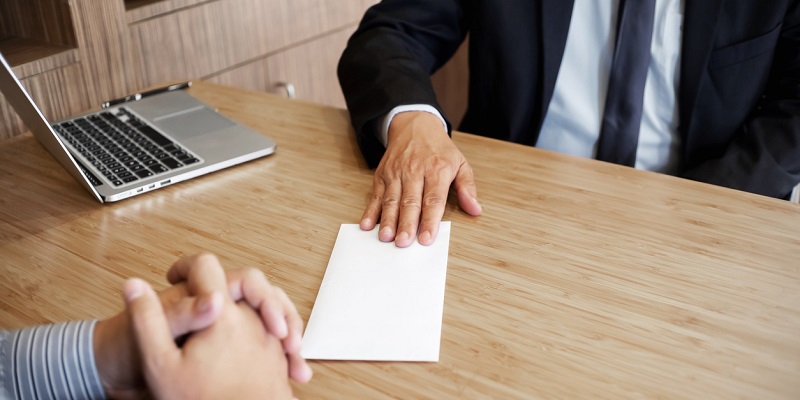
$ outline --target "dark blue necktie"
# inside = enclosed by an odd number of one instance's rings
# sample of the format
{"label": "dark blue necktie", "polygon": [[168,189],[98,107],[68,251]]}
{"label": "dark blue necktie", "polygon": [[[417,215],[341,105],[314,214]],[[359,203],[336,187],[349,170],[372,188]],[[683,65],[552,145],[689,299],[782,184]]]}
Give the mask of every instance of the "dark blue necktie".
{"label": "dark blue necktie", "polygon": [[598,145],[596,159],[634,167],[641,120],[645,83],[651,58],[650,51],[656,0],[620,0],[618,16],[616,45],[610,74],[604,114]]}

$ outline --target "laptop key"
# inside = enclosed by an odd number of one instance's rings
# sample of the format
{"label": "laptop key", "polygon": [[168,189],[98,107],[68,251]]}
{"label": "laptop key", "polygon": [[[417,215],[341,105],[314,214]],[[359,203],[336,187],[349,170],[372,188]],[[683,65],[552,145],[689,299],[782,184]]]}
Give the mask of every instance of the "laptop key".
{"label": "laptop key", "polygon": [[141,133],[148,137],[150,139],[157,144],[161,146],[168,146],[174,143],[168,139],[164,136],[149,126],[143,125],[140,129]]}
{"label": "laptop key", "polygon": [[157,173],[161,173],[166,172],[169,170],[167,168],[160,164],[156,164],[149,167],[152,172]]}
{"label": "laptop key", "polygon": [[173,158],[169,157],[168,158],[162,159],[161,162],[165,164],[168,168],[173,169],[179,168],[179,167],[183,166],[183,164]]}
{"label": "laptop key", "polygon": [[143,170],[136,171],[136,175],[137,175],[141,178],[152,176],[153,174],[152,172],[146,169],[141,169]]}

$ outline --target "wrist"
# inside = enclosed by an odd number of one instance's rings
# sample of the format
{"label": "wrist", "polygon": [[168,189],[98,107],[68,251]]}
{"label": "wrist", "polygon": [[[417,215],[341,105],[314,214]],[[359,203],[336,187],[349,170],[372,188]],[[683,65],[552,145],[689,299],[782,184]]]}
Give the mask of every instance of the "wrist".
{"label": "wrist", "polygon": [[139,358],[131,336],[127,316],[124,312],[107,319],[96,322],[93,338],[93,344],[95,363],[103,389],[109,398],[125,398],[133,396],[146,386],[139,373]]}
{"label": "wrist", "polygon": [[439,120],[444,131],[446,134],[448,131],[447,123],[437,108],[427,104],[409,104],[395,107],[386,114],[380,126],[377,136],[381,143],[386,147],[388,144],[388,136],[389,128],[393,121],[395,116],[407,113],[414,113],[423,112],[428,113],[434,116]]}
{"label": "wrist", "polygon": [[413,140],[412,138],[419,135],[421,137],[440,137],[447,136],[447,130],[443,128],[442,122],[437,116],[425,111],[411,111],[401,113],[396,115],[388,127],[387,146],[399,141],[406,142]]}

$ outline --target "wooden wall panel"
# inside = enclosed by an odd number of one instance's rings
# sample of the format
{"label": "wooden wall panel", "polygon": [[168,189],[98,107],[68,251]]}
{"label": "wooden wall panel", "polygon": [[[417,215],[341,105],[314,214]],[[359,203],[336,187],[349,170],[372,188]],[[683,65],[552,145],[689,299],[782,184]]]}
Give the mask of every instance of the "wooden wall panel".
{"label": "wooden wall panel", "polygon": [[0,5],[0,31],[6,36],[23,37],[55,45],[61,45],[73,47],[77,44],[75,32],[73,28],[69,2],[64,0],[1,0]]}
{"label": "wooden wall panel", "polygon": [[258,0],[221,0],[132,25],[130,32],[131,43],[138,62],[142,65],[141,80],[144,85],[156,85],[164,82],[186,79],[197,79],[266,54],[288,44],[289,40],[284,33],[284,14],[274,11],[273,2]]}
{"label": "wooden wall panel", "polygon": [[49,70],[76,63],[79,59],[79,51],[76,49],[66,49],[62,46],[47,46],[39,44],[39,42],[33,42],[29,39],[15,37],[4,40],[0,49],[7,61],[12,67],[15,74],[18,79],[23,79]]}
{"label": "wooden wall panel", "polygon": [[177,80],[207,77],[251,63],[267,55],[295,44],[353,24],[360,20],[367,6],[375,1],[357,0],[346,2],[338,0],[218,0],[131,25],[131,42],[138,60],[142,66],[142,82],[149,86]]}
{"label": "wooden wall panel", "polygon": [[[323,14],[331,27],[337,27],[360,22],[367,8],[379,2],[378,0],[351,0],[347,1],[335,0],[322,0],[320,6]],[[291,15],[295,18],[302,18],[302,15]]]}
{"label": "wooden wall panel", "polygon": [[191,7],[203,3],[210,1],[208,0],[172,0],[168,1],[156,0],[125,0],[125,6],[127,10],[126,16],[129,23],[140,21],[146,19],[151,18],[185,8]]}
{"label": "wooden wall panel", "polygon": [[336,32],[274,54],[268,57],[246,65],[208,78],[209,81],[231,86],[274,92],[283,94],[282,90],[276,89],[276,84],[283,82],[291,83],[295,87],[297,99],[344,108],[345,104],[336,73],[336,66],[346,43],[357,25],[353,24]]}
{"label": "wooden wall panel", "polygon": [[[86,85],[84,79],[81,64],[73,64],[68,66],[51,70],[21,81],[23,85],[42,111],[48,120],[55,121],[84,111],[92,107],[85,89]],[[11,105],[3,100],[0,104],[0,116],[3,122],[0,126],[0,140],[15,136],[27,131]]]}
{"label": "wooden wall panel", "polygon": [[127,26],[125,22],[124,2],[117,0],[113,1],[105,0],[72,0],[75,24],[78,35],[78,43],[83,63],[87,86],[86,90],[92,104],[98,104],[109,99],[116,98],[129,94],[138,83],[135,79],[138,69],[135,61],[131,54],[127,38]]}

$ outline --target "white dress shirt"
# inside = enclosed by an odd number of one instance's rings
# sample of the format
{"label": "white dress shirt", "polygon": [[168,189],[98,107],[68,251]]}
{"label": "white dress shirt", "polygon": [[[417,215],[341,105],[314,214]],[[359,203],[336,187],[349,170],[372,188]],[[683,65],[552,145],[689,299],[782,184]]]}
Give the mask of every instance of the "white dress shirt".
{"label": "white dress shirt", "polygon": [[[615,42],[617,15],[619,0],[575,0],[564,54],[556,82],[553,96],[549,105],[537,143],[537,147],[574,155],[594,158],[600,133]],[[678,120],[676,97],[679,81],[679,68],[684,0],[656,0],[654,30],[651,43],[651,61],[645,85],[643,109],[635,168],[667,173],[675,173],[680,159],[680,138],[677,132]],[[388,127],[394,114],[407,111],[426,111],[443,118],[432,106],[415,104],[398,106],[385,116],[378,139],[385,145],[388,141]]]}

